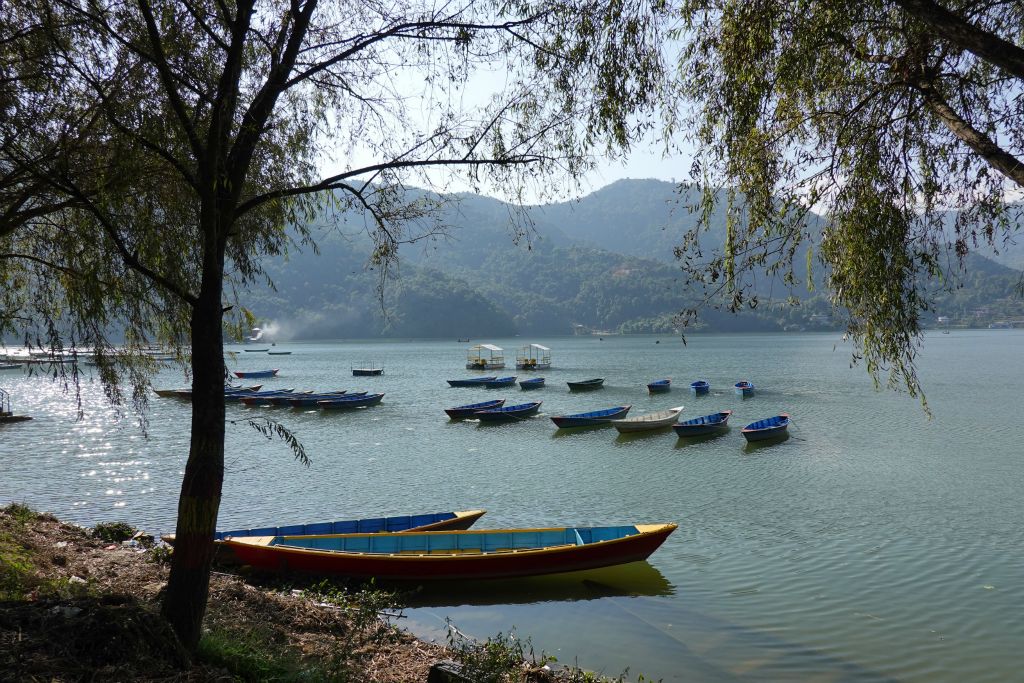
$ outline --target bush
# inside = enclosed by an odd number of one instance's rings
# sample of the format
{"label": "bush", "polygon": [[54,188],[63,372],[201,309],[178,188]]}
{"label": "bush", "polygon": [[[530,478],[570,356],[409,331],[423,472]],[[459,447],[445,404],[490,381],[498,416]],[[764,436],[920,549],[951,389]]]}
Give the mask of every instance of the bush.
{"label": "bush", "polygon": [[136,528],[125,522],[110,522],[97,524],[93,530],[93,536],[109,542],[122,542],[131,539],[137,532]]}

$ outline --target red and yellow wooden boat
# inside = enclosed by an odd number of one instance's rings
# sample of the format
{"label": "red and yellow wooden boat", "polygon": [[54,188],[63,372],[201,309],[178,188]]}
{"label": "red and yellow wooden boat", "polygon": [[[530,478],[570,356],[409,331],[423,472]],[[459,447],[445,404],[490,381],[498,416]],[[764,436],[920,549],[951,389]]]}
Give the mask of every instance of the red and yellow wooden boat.
{"label": "red and yellow wooden boat", "polygon": [[674,523],[608,527],[579,527],[496,530],[409,532],[398,534],[343,534],[312,536],[258,536],[224,539],[224,546],[232,550],[240,562],[260,569],[279,572],[298,572],[386,580],[492,579],[530,576],[599,568],[643,560],[655,551],[676,528]]}

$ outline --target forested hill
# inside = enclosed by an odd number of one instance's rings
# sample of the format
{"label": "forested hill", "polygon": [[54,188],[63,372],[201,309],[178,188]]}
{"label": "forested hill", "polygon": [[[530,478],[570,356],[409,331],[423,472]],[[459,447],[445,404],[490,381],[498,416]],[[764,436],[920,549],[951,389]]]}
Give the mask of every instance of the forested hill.
{"label": "forested hill", "polygon": [[[685,206],[694,201],[693,190],[678,191],[674,184],[652,180],[619,181],[576,201],[528,209],[521,216],[498,200],[466,194],[440,213],[440,223],[448,227],[449,238],[403,246],[400,270],[386,283],[383,303],[378,295],[379,273],[366,267],[371,247],[365,236],[343,234],[345,230],[316,231],[320,255],[305,250],[267,264],[267,271],[277,288],[253,288],[243,301],[258,317],[278,323],[283,338],[434,337],[480,337],[519,334],[566,334],[581,329],[663,333],[673,328],[675,314],[696,304],[698,295],[687,290],[672,251],[695,220]],[[824,297],[801,288],[796,293],[804,302],[798,307],[764,305],[736,316],[707,309],[698,324],[712,331],[836,328]],[[1013,309],[1019,273],[979,257],[970,259],[964,287],[940,296],[935,315],[972,316],[979,308],[1000,311]],[[761,277],[761,292],[781,301],[789,293],[777,280]],[[725,226],[714,225],[704,240],[721,241]],[[524,220],[533,227],[526,239],[512,240]]]}

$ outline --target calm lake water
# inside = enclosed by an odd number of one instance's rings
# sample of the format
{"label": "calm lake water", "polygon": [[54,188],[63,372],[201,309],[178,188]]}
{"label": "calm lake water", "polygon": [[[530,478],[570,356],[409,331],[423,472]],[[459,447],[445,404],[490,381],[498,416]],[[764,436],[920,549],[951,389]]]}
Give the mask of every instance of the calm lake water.
{"label": "calm lake water", "polygon": [[[672,336],[489,340],[505,347],[510,367],[517,347],[532,340],[552,346],[555,369],[543,373],[549,386],[535,392],[448,388],[445,379],[464,377],[465,346],[456,342],[282,343],[291,356],[239,353],[229,363],[238,369],[282,368],[270,387],[369,389],[387,392],[382,405],[366,410],[328,413],[229,406],[229,420],[271,414],[298,434],[314,463],[307,470],[296,463],[283,443],[267,441],[242,424],[229,426],[221,528],[481,507],[489,510],[478,527],[581,525],[675,522],[681,526],[647,562],[604,571],[508,583],[461,586],[415,596],[403,624],[423,636],[444,639],[446,616],[462,631],[481,638],[511,629],[561,661],[612,675],[682,681],[784,680],[847,681],[1019,681],[1024,658],[1024,519],[1021,433],[1022,331],[966,331],[928,337],[919,365],[934,419],[907,395],[875,390],[861,367],[849,368],[850,348],[832,335],[692,335],[685,346]],[[84,384],[85,419],[76,422],[75,400],[47,378],[0,370],[0,386],[13,392],[15,408],[36,420],[0,427],[0,502],[21,501],[84,525],[120,518],[155,532],[171,530],[187,446],[190,405],[174,399],[152,399],[148,439],[130,418],[116,420],[96,382]],[[609,429],[558,434],[546,416],[630,403],[634,414],[685,404],[684,418],[732,408],[731,431],[717,438],[686,444],[669,431],[628,439]],[[504,396],[509,403],[543,399],[542,417],[500,427],[448,421],[441,408]],[[739,431],[744,424],[783,411],[792,413],[791,437],[783,443],[750,450]],[[570,395],[565,380],[606,377],[603,391]],[[678,386],[670,394],[647,396],[645,382],[670,376]],[[349,369],[371,361],[386,368],[384,377],[353,378]],[[741,378],[758,385],[756,397],[739,399],[730,387]],[[711,381],[711,395],[694,398],[685,387],[695,378]],[[179,371],[166,371],[153,383],[159,387],[183,384]]]}

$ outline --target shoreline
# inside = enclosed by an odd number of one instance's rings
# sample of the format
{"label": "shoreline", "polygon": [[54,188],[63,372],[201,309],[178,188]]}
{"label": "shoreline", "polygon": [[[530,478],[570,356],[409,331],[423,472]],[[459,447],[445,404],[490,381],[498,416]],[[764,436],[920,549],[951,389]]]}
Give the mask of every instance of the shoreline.
{"label": "shoreline", "polygon": [[[403,616],[396,594],[311,579],[255,577],[213,570],[200,650],[190,658],[158,611],[168,572],[169,547],[123,523],[102,524],[90,530],[13,503],[0,509],[0,643],[0,669],[14,680],[78,680],[85,677],[101,680],[221,681],[226,680],[344,680],[390,683],[436,680],[477,680],[500,671],[513,676],[506,680],[599,682],[604,679],[578,669],[551,668],[546,657],[534,657],[529,642],[501,635],[482,644],[465,637],[454,626],[448,646],[419,639],[396,623]],[[469,678],[438,678],[431,668],[458,671]]]}

